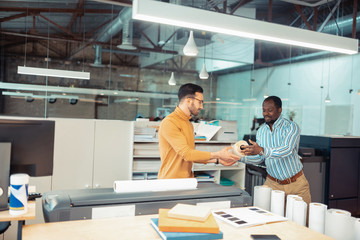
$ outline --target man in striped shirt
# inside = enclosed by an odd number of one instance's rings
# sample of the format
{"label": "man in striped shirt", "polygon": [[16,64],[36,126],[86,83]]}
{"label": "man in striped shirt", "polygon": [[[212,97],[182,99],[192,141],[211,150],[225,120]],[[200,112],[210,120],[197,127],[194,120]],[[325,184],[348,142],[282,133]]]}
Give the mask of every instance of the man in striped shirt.
{"label": "man in striped shirt", "polygon": [[280,190],[284,191],[286,195],[293,194],[301,196],[305,202],[309,205],[311,198],[309,184],[303,172],[303,167],[298,152],[300,137],[300,128],[296,123],[286,119],[281,116],[282,108],[282,102],[280,98],[276,96],[270,96],[264,100],[262,107],[263,109],[263,116],[266,122],[258,129],[256,136],[256,142],[249,140],[251,145],[245,147],[244,152],[246,156],[240,160],[246,163],[257,164],[265,162],[267,173],[267,177],[264,184],[270,187],[274,190]]}

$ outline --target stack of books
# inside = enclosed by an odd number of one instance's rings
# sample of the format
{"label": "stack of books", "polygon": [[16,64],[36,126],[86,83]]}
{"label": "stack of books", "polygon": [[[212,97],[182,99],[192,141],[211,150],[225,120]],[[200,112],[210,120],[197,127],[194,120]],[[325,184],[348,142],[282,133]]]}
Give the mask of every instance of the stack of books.
{"label": "stack of books", "polygon": [[210,208],[205,206],[199,206],[184,204],[178,204],[171,209],[159,209],[159,218],[151,218],[151,224],[156,231],[162,239],[173,240],[190,240],[194,239],[199,240],[205,240],[222,239],[224,234],[220,231],[219,226],[212,214]]}
{"label": "stack of books", "polygon": [[203,172],[196,172],[195,174],[195,178],[196,178],[198,182],[215,182],[215,179],[213,175]]}

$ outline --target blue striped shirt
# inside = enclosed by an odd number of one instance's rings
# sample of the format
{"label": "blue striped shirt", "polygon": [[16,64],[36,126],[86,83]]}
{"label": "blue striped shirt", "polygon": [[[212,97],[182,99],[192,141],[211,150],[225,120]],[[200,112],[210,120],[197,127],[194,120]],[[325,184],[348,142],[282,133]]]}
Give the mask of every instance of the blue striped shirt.
{"label": "blue striped shirt", "polygon": [[257,155],[243,157],[241,161],[252,164],[258,164],[264,161],[267,168],[267,173],[273,177],[282,180],[292,177],[300,171],[303,167],[298,152],[300,137],[300,129],[297,124],[280,116],[275,122],[272,127],[274,131],[271,131],[269,126],[266,123],[261,126],[257,132],[256,137],[256,141],[258,145],[264,148],[264,152],[263,156]]}

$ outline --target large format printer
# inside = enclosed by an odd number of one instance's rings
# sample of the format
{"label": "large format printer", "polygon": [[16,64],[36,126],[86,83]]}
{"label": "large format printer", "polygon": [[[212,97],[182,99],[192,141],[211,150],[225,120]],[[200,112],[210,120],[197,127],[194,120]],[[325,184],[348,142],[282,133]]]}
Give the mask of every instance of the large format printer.
{"label": "large format printer", "polygon": [[210,202],[217,202],[230,201],[231,207],[239,207],[250,206],[252,203],[252,197],[245,191],[233,186],[224,186],[213,183],[206,182],[198,184],[197,189],[191,190],[166,191],[152,192],[128,193],[116,193],[113,188],[91,189],[69,190],[64,190],[52,191],[44,193],[42,199],[43,211],[45,222],[67,221],[72,220],[93,219],[93,214],[95,210],[116,206],[127,206],[131,205],[135,207],[135,215],[157,214],[159,208],[171,208],[178,203],[191,204]]}

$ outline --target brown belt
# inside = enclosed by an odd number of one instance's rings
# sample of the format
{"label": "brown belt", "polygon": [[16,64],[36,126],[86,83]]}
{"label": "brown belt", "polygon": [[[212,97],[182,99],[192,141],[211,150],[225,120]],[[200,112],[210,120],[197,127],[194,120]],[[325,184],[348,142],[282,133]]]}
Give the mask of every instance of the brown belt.
{"label": "brown belt", "polygon": [[290,184],[291,183],[296,181],[299,177],[303,175],[303,170],[300,171],[296,174],[290,178],[282,180],[277,179],[268,174],[267,177],[268,178],[282,185]]}

